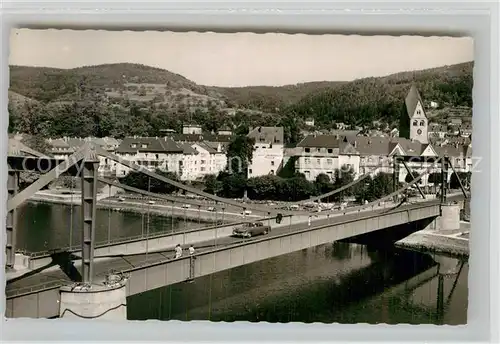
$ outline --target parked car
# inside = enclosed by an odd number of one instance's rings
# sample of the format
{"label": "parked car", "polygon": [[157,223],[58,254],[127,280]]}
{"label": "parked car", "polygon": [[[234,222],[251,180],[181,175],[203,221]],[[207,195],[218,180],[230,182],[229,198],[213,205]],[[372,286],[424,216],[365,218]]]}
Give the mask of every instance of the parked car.
{"label": "parked car", "polygon": [[184,209],[188,209],[192,206],[189,204],[183,204],[182,207]]}
{"label": "parked car", "polygon": [[208,206],[207,211],[214,212],[216,211],[215,207],[209,207]]}
{"label": "parked car", "polygon": [[118,197],[118,201],[120,202],[124,202],[125,200],[125,198],[123,197]]}
{"label": "parked car", "polygon": [[251,215],[252,213],[252,211],[248,210],[246,210],[242,212],[242,215]]}
{"label": "parked car", "polygon": [[268,234],[271,230],[270,226],[264,224],[260,222],[254,222],[252,223],[247,223],[240,227],[233,230],[233,236],[247,238],[258,235],[264,235]]}
{"label": "parked car", "polygon": [[156,202],[152,200],[149,200],[147,203],[151,205],[155,204]]}

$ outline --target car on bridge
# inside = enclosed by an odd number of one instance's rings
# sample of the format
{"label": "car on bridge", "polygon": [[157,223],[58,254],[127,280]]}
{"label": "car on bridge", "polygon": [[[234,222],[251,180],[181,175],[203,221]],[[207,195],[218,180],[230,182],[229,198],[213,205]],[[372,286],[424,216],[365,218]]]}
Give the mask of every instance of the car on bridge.
{"label": "car on bridge", "polygon": [[233,236],[246,238],[250,238],[257,235],[264,235],[268,234],[271,230],[270,226],[264,224],[260,222],[254,222],[250,223],[247,223],[240,227],[233,230]]}

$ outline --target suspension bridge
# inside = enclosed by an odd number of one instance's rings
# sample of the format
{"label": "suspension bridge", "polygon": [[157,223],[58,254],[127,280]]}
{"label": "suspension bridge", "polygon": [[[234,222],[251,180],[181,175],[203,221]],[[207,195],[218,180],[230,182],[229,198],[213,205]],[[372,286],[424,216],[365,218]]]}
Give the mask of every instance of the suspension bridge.
{"label": "suspension bridge", "polygon": [[[432,228],[454,227],[459,221],[458,206],[446,202],[469,197],[462,186],[462,194],[449,196],[446,189],[448,169],[453,167],[446,157],[435,158],[431,167],[397,190],[399,165],[403,165],[412,177],[407,161],[416,157],[398,157],[394,159],[394,192],[375,201],[355,207],[338,210],[327,210],[319,213],[305,210],[293,210],[247,203],[212,195],[157,174],[112,154],[93,144],[88,143],[67,159],[59,160],[44,156],[22,145],[9,152],[8,161],[9,172],[8,183],[6,262],[7,288],[7,317],[43,317],[74,316],[82,318],[126,318],[126,297],[164,286],[194,279],[220,271],[323,244],[389,229],[395,234],[398,230],[403,236],[427,227]],[[100,243],[95,242],[97,198],[97,183],[100,182],[148,197],[168,202],[174,208],[178,198],[135,188],[98,176],[99,157],[107,158],[159,181],[211,201],[214,205],[216,224],[190,230],[149,235],[147,229],[144,236]],[[81,244],[78,248],[70,237],[69,247],[43,252],[28,253],[16,250],[16,209],[38,191],[62,175],[78,176],[81,180]],[[427,173],[437,168],[441,170],[442,181],[440,199],[428,199],[418,186],[419,180]],[[256,221],[267,223],[272,230],[268,235],[243,239],[231,237],[233,229],[245,223]],[[263,216],[244,216],[241,221],[225,223],[225,212],[228,207],[240,209],[244,215],[250,210]],[[35,182],[18,192],[19,173],[28,171],[42,173]],[[422,197],[420,201],[410,203],[397,200],[412,184],[417,187]],[[364,175],[344,187],[296,204],[320,201],[353,186],[369,176]],[[179,243],[184,248],[192,244],[196,246],[196,254],[174,258],[173,249]],[[187,198],[183,203],[196,205],[200,215],[201,205]]]}

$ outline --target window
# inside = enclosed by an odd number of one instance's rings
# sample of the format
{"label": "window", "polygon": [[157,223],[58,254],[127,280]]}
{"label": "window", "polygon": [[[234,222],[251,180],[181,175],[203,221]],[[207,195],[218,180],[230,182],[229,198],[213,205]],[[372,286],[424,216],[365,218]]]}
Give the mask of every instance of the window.
{"label": "window", "polygon": [[413,126],[417,126],[418,125],[418,121],[416,120],[413,122]]}
{"label": "window", "polygon": [[270,173],[272,176],[274,174],[274,170],[271,170]]}
{"label": "window", "polygon": [[310,159],[308,158],[305,159],[305,164],[309,164],[310,163]]}
{"label": "window", "polygon": [[305,148],[305,152],[308,153],[310,153],[310,148]]}
{"label": "window", "polygon": [[252,169],[248,169],[248,173],[251,174],[252,174]]}
{"label": "window", "polygon": [[138,146],[135,144],[131,144],[131,148],[135,148]]}
{"label": "window", "polygon": [[317,148],[317,152],[321,152],[321,148]]}
{"label": "window", "polygon": [[159,159],[159,154],[155,154],[156,159]]}
{"label": "window", "polygon": [[425,125],[425,121],[421,120],[423,121],[420,121],[420,126],[424,126]]}
{"label": "window", "polygon": [[201,160],[201,164],[205,164],[205,160]]}
{"label": "window", "polygon": [[317,164],[320,164],[321,163],[320,159],[318,159],[316,160]]}
{"label": "window", "polygon": [[142,144],[141,146],[142,148],[146,148],[149,146],[146,144]]}
{"label": "window", "polygon": [[310,173],[310,171],[304,171],[304,174],[307,176],[305,177],[309,177]]}
{"label": "window", "polygon": [[205,167],[201,167],[200,170],[201,171],[203,171],[201,172],[205,171]]}
{"label": "window", "polygon": [[274,166],[274,161],[271,161],[271,166]]}
{"label": "window", "polygon": [[333,149],[328,149],[327,151],[330,155],[333,151]]}
{"label": "window", "polygon": [[327,164],[330,165],[332,164],[332,159],[327,159]]}

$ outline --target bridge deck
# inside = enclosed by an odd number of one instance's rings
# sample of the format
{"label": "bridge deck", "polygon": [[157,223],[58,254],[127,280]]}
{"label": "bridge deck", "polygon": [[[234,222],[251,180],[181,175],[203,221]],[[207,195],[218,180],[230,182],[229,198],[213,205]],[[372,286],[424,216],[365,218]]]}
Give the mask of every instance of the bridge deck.
{"label": "bridge deck", "polygon": [[[105,258],[100,258],[95,261],[94,269],[96,276],[96,282],[103,280],[105,274],[112,270],[127,270],[143,266],[147,263],[152,264],[160,262],[173,257],[173,250],[169,249],[145,254],[121,255],[109,256]],[[8,281],[6,288],[6,292],[7,298],[14,295],[46,288],[49,283],[55,287],[64,283],[72,283],[70,279],[57,265],[29,276],[26,275],[16,280]],[[265,237],[256,237],[249,239],[244,239],[232,237],[226,237],[216,240],[210,240],[197,243],[195,247],[197,254],[210,251],[216,248],[264,239],[269,239],[289,233],[294,233],[305,229],[305,223],[298,223],[287,226],[279,227],[272,230],[272,232]],[[389,209],[378,209],[380,210],[369,211],[361,213],[354,213],[343,216],[335,217],[328,219],[315,220],[311,222],[311,230],[315,228],[327,225],[333,225],[358,219],[362,216],[365,217],[373,217],[389,212]],[[409,210],[428,205],[437,204],[437,201],[431,202],[419,203],[398,207],[397,211]],[[74,266],[79,272],[80,268],[80,262],[75,262]]]}

